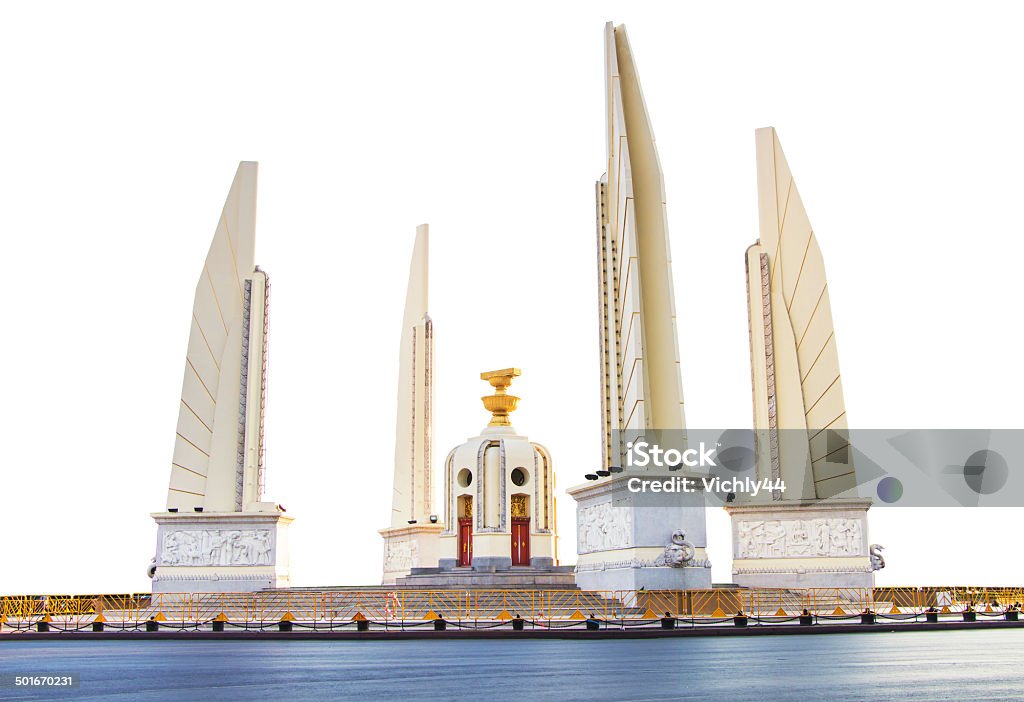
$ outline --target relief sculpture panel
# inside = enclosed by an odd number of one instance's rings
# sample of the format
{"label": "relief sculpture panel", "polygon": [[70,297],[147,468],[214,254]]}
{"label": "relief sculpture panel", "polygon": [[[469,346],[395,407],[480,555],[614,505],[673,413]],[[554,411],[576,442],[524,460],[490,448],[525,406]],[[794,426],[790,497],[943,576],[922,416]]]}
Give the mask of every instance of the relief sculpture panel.
{"label": "relief sculpture panel", "polygon": [[746,520],[738,522],[736,552],[736,558],[837,557],[864,555],[862,527],[859,520],[844,518],[819,518],[802,520]]}
{"label": "relief sculpture panel", "polygon": [[418,565],[418,543],[414,541],[398,541],[385,543],[384,572],[408,571]]}
{"label": "relief sculpture panel", "polygon": [[159,566],[245,566],[272,565],[272,537],[269,529],[208,530],[176,530],[165,534],[163,538]]}
{"label": "relief sculpture panel", "polygon": [[632,546],[632,512],[629,508],[615,507],[610,501],[583,507],[577,510],[578,553],[582,554],[598,551],[625,548]]}

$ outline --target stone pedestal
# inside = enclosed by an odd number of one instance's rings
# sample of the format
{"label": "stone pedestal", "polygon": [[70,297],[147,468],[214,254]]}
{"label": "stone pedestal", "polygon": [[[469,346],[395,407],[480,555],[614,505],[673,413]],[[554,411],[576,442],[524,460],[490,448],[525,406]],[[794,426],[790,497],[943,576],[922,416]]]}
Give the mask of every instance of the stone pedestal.
{"label": "stone pedestal", "polygon": [[553,566],[517,566],[502,570],[477,570],[471,567],[457,567],[417,568],[409,575],[398,579],[395,586],[399,589],[456,589],[460,590],[473,589],[504,590],[524,589],[533,590],[576,589],[573,566]]}
{"label": "stone pedestal", "polygon": [[163,512],[151,514],[158,525],[157,546],[152,586],[153,593],[250,592],[264,589],[290,586],[287,527],[294,520],[278,512],[173,513]]}
{"label": "stone pedestal", "polygon": [[731,517],[733,544],[733,583],[748,587],[797,589],[802,588],[873,588],[874,576],[869,550],[867,513],[872,501],[857,499],[831,499],[827,501],[788,502],[784,501],[731,505],[724,507]]}
{"label": "stone pedestal", "polygon": [[627,490],[626,482],[637,474],[626,472],[601,481],[569,488],[568,493],[577,501],[577,550],[576,583],[583,590],[667,590],[711,588],[711,570],[706,551],[705,497],[702,492],[680,493],[668,501],[652,502]]}
{"label": "stone pedestal", "polygon": [[378,530],[384,540],[384,551],[382,585],[394,585],[397,579],[408,576],[414,568],[436,566],[440,554],[439,535],[443,527],[439,524],[415,524],[405,527],[395,527]]}

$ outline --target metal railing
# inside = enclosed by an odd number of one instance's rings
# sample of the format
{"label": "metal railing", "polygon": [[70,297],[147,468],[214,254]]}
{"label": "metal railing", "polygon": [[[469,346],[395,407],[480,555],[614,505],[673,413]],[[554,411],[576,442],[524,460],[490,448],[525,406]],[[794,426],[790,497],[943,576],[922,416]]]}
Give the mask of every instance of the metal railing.
{"label": "metal railing", "polygon": [[377,623],[393,624],[441,619],[460,622],[495,622],[517,617],[537,622],[573,621],[593,617],[605,620],[648,620],[664,616],[709,619],[731,617],[741,612],[757,617],[791,617],[805,612],[822,616],[854,614],[869,610],[887,614],[917,614],[933,607],[945,613],[959,613],[970,607],[980,612],[1000,611],[1009,605],[1024,602],[1024,588],[937,586],[927,587],[780,589],[725,589],[672,591],[494,590],[285,590],[248,593],[214,593],[0,596],[0,625],[16,629],[20,624],[55,621],[70,629],[84,628],[99,620],[115,627],[137,627],[152,620],[183,625],[202,625],[218,620],[246,626],[260,626],[283,621],[334,624],[364,619]]}

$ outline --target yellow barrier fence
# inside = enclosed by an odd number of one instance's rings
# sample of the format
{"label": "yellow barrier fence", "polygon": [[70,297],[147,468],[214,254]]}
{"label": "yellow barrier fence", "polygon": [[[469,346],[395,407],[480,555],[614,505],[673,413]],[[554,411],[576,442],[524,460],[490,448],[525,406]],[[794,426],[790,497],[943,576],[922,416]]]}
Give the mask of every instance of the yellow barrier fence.
{"label": "yellow barrier fence", "polygon": [[286,621],[339,624],[362,618],[378,623],[422,622],[440,618],[457,622],[502,621],[517,616],[537,622],[570,621],[594,617],[604,620],[645,620],[668,615],[679,618],[726,619],[740,612],[762,618],[796,617],[805,610],[813,614],[831,616],[851,615],[870,610],[884,614],[919,614],[931,607],[955,614],[970,606],[980,611],[1001,611],[1011,604],[1024,602],[1024,588],[992,587],[935,586],[927,587],[780,589],[716,588],[708,590],[663,591],[501,590],[283,590],[248,593],[139,594],[0,596],[0,628],[42,621],[60,622],[64,628],[84,628],[99,620],[113,627],[137,627],[150,620],[185,626],[205,625],[217,619],[239,625],[262,625]]}

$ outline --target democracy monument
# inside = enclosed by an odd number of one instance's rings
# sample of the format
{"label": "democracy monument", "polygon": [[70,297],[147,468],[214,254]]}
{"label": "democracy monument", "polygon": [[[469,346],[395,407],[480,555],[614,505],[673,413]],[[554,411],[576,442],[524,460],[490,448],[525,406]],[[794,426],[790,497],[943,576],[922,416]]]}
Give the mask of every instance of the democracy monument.
{"label": "democracy monument", "polygon": [[[664,176],[634,54],[624,27],[608,23],[604,30],[605,162],[595,182],[595,240],[579,243],[580,256],[596,252],[598,398],[590,402],[601,459],[587,466],[545,448],[543,427],[516,426],[520,367],[462,370],[479,376],[483,411],[459,445],[435,447],[438,350],[430,307],[430,230],[425,223],[415,228],[399,339],[390,512],[364,527],[364,538],[380,538],[379,580],[366,584],[293,583],[290,570],[289,531],[293,518],[266,492],[264,450],[270,287],[268,275],[255,263],[257,163],[239,163],[202,267],[199,260],[166,497],[161,510],[152,513],[157,538],[148,568],[151,592],[0,595],[0,639],[213,641],[646,638],[772,634],[768,648],[779,645],[777,634],[1020,629],[1024,595],[1022,587],[954,585],[874,586],[883,548],[868,537],[870,508],[900,501],[904,479],[929,500],[942,490],[961,506],[1009,505],[1021,495],[1010,468],[1024,457],[1021,430],[998,431],[852,432],[846,410],[825,261],[774,127],[755,130],[758,230],[745,252],[752,419],[750,428],[712,429],[686,425],[680,336],[693,326],[678,323]],[[575,543],[559,539],[556,481],[568,477],[576,528]],[[709,509],[729,518],[732,544],[708,542]],[[732,552],[730,582],[712,583],[710,553]],[[676,240],[676,261],[687,261],[686,238]],[[343,539],[330,557],[351,561]],[[389,671],[400,657],[390,652],[380,662]],[[870,483],[871,500],[858,492]]]}
{"label": "democracy monument", "polygon": [[[490,416],[486,426],[435,464],[433,322],[429,314],[429,228],[420,224],[414,238],[400,344],[391,514],[382,530],[381,585],[395,589],[579,589],[583,591],[704,590],[712,588],[706,525],[707,496],[700,488],[651,505],[625,487],[631,478],[657,471],[631,466],[627,454],[641,438],[684,455],[688,448],[664,183],[652,127],[625,27],[605,26],[606,171],[595,184],[600,360],[602,465],[571,467],[588,479],[566,490],[576,503],[577,536],[575,565],[560,563],[555,512],[555,464],[549,450],[518,432],[509,419],[520,399],[509,391],[520,370],[512,367],[479,374],[492,391],[481,399]],[[746,252],[756,476],[788,487],[728,501],[733,544],[733,588],[872,587],[881,559],[872,557],[867,516],[872,501],[858,496],[823,259],[774,129],[756,130],[759,238]],[[196,286],[165,509],[152,515],[157,525],[156,553],[149,567],[153,593],[241,593],[291,588],[287,529],[293,518],[264,494],[264,434],[269,278],[254,262],[257,164],[243,161],[238,167]],[[673,475],[696,486],[703,472],[689,464],[668,466]]]}

